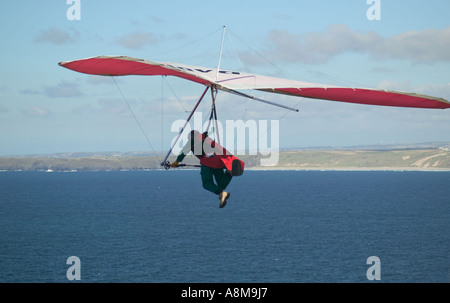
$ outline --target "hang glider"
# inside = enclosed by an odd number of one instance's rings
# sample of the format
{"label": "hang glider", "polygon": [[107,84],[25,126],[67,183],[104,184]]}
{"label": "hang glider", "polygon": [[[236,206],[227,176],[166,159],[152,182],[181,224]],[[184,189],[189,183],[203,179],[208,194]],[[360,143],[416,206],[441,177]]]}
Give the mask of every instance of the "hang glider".
{"label": "hang glider", "polygon": [[446,99],[424,95],[397,91],[362,88],[341,87],[273,77],[252,74],[234,71],[230,71],[173,63],[166,63],[156,62],[124,56],[99,56],[85,59],[58,63],[61,66],[82,73],[95,75],[114,76],[136,75],[157,76],[174,76],[198,83],[203,85],[279,106],[286,107],[272,102],[257,98],[242,92],[239,90],[254,90],[317,99],[372,105],[404,107],[441,109],[450,108],[450,102]]}

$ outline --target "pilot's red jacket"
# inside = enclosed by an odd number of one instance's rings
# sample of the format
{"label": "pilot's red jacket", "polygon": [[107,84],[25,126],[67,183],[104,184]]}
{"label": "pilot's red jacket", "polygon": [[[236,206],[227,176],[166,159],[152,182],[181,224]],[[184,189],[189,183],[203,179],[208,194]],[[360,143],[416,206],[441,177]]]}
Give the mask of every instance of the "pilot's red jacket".
{"label": "pilot's red jacket", "polygon": [[201,134],[197,133],[194,137],[189,140],[183,148],[182,151],[175,161],[181,162],[188,153],[191,152],[200,160],[200,164],[208,167],[218,169],[225,168],[231,172],[233,169],[232,165],[234,160],[239,161],[240,166],[242,171],[243,170],[245,163],[233,155],[223,147],[209,137],[208,137],[206,133]]}

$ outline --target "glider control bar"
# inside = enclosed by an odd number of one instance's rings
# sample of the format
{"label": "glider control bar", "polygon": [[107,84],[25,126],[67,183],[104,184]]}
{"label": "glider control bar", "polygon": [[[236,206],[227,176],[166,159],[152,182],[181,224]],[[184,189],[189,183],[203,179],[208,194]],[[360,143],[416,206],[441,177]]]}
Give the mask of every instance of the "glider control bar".
{"label": "glider control bar", "polygon": [[[201,165],[189,164],[179,164],[175,167],[197,167],[197,168],[201,167]],[[163,164],[164,168],[167,170],[171,168],[171,163],[169,161],[165,161]]]}
{"label": "glider control bar", "polygon": [[222,90],[244,97],[252,99],[256,101],[262,102],[268,104],[286,109],[293,111],[298,112],[299,110],[295,108],[280,104],[269,101],[250,95],[231,89],[223,87],[221,87]]}
{"label": "glider control bar", "polygon": [[197,108],[203,99],[205,95],[209,88],[207,86],[200,98],[191,112],[188,118],[183,126],[179,132],[170,149],[166,155],[164,159],[161,164],[161,166],[165,166],[165,164],[169,156],[178,140],[189,122]]}

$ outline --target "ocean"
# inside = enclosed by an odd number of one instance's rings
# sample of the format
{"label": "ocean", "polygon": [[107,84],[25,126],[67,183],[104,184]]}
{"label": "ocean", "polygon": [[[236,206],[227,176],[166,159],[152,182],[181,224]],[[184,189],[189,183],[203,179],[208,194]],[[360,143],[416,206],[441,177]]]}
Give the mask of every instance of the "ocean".
{"label": "ocean", "polygon": [[[371,283],[388,282],[450,282],[450,172],[390,171],[246,171],[241,177],[234,177],[229,187],[231,196],[226,207],[220,210],[218,198],[202,188],[198,170],[102,172],[0,172],[0,282],[180,282],[185,283],[204,282],[241,283],[366,282]],[[78,273],[78,280],[68,280],[73,273]],[[80,262],[67,262],[74,255]],[[380,262],[369,262],[374,258]]]}

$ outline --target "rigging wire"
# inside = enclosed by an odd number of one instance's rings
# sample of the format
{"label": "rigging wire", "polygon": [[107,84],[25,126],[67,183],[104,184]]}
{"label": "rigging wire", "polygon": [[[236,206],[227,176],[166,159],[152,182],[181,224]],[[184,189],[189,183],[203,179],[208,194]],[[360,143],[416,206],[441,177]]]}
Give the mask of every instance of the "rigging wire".
{"label": "rigging wire", "polygon": [[[267,61],[276,68],[279,69],[275,65],[267,60],[264,56],[260,54],[247,43],[246,43],[238,36],[231,31],[227,29],[227,35],[238,61],[240,65],[241,69],[242,72],[245,73],[245,69],[234,42],[232,38],[232,36],[234,36],[249,49],[264,60],[265,61]],[[250,98],[248,98],[246,104],[245,103],[244,113],[241,121],[245,121],[250,105],[254,105],[254,99]],[[240,133],[244,124],[241,124],[237,130],[238,133]],[[237,136],[234,136],[234,146],[237,146]],[[260,134],[256,140],[259,140]],[[252,93],[255,90],[251,89]]]}
{"label": "rigging wire", "polygon": [[[182,61],[186,61],[188,62],[194,60],[194,62],[198,62],[199,58],[204,63],[206,59],[211,62],[216,62],[217,55],[216,52],[217,44],[211,45],[212,41],[211,37],[215,37],[222,28],[218,28],[213,31],[197,39],[187,42],[187,43],[165,51],[153,54],[150,54],[150,58],[161,58],[161,60],[181,62]],[[188,40],[184,37],[182,37],[178,40]],[[164,54],[164,58],[160,57]],[[199,49],[202,50],[199,54]],[[197,46],[201,46],[200,48]],[[208,66],[208,64],[204,66]]]}
{"label": "rigging wire", "polygon": [[156,152],[146,134],[143,128],[133,111],[129,103],[125,97],[114,76],[110,77],[112,78],[122,97],[124,101],[128,107],[135,121],[139,127],[148,144],[155,155],[159,163],[160,161],[160,160]]}
{"label": "rigging wire", "polygon": [[[254,48],[247,42],[245,41],[237,35],[230,31],[228,32],[235,37],[237,39],[244,45],[252,52],[263,61],[265,62],[274,68],[277,72],[278,73],[285,77],[287,77],[283,70],[279,67],[273,62],[267,58],[261,53]],[[275,54],[270,51],[266,49],[264,49],[264,51],[274,56],[276,56],[276,54]]]}
{"label": "rigging wire", "polygon": [[168,80],[167,81],[167,76],[163,76],[162,75],[163,79],[167,85],[170,89],[172,93],[182,108],[184,112],[188,112],[185,108],[183,104],[177,95],[173,88],[170,84]]}
{"label": "rigging wire", "polygon": [[[219,54],[218,71],[220,70],[222,52],[225,36],[230,40],[235,53],[239,61],[242,70],[244,73],[244,67],[242,61],[232,40],[230,35],[233,35],[246,46],[258,56],[272,65],[277,69],[280,69],[272,63],[242,40],[237,36],[230,31],[224,26],[220,29],[222,29],[222,38],[220,50]],[[140,129],[146,140],[151,149],[160,163],[161,162],[156,152],[146,134],[142,126],[133,111],[129,103],[125,97],[122,91],[114,77],[112,77],[116,86],[118,89],[123,99],[130,111],[135,121]],[[208,123],[207,132],[213,119],[215,123],[215,126],[213,122],[214,134],[212,135],[216,135],[216,131],[219,138],[218,130],[216,109],[215,106],[215,98],[217,94],[217,90],[214,95],[214,89],[211,89],[212,98],[213,105],[212,103],[211,115]],[[184,106],[176,94],[174,90],[170,84],[167,80],[165,76],[162,76],[161,89],[161,113],[163,117],[164,114],[164,106],[163,102],[164,96],[164,82],[166,83],[172,92],[178,102],[182,106],[183,111],[187,112]],[[168,52],[174,51],[188,46],[193,44],[210,36],[218,32],[220,30],[218,29],[201,38],[194,41],[183,46],[174,49]],[[244,114],[244,121],[247,114],[248,108],[250,104],[251,100],[250,99],[247,103]],[[260,132],[256,141],[258,141],[260,137],[266,133],[271,129],[271,124],[266,130],[264,134]],[[286,111],[279,119],[280,120],[284,118],[290,111]],[[163,133],[161,134],[162,142],[162,147],[164,144],[163,137]],[[162,129],[164,123],[163,118],[162,119]],[[241,124],[241,128],[243,127]]]}
{"label": "rigging wire", "polygon": [[219,28],[199,38],[188,43],[160,53],[154,54],[153,53],[152,57],[156,57],[161,55],[165,55],[165,56],[169,53],[175,52],[176,51],[187,47],[195,44],[215,34],[223,28]]}
{"label": "rigging wire", "polygon": [[[227,28],[227,36],[232,46],[239,63],[241,67],[242,72],[245,72],[243,64],[238,52],[232,39],[232,35],[235,37],[256,55],[276,69],[279,73],[284,74],[282,70],[272,62],[263,55],[257,51],[242,39]],[[258,136],[253,142],[249,142],[249,149],[255,142],[257,143],[259,141],[260,137],[267,134],[267,132],[271,131],[272,125],[270,124],[266,130],[262,132],[259,132]],[[250,105],[253,105],[252,100],[255,100],[250,98],[246,103],[242,121],[245,121]],[[292,110],[286,110],[278,119],[279,121],[286,117],[286,115]],[[301,100],[297,102],[294,108],[298,106],[303,100],[301,97]],[[241,131],[244,124],[241,124],[238,130],[237,129],[238,133]],[[234,146],[236,146],[237,142],[237,135],[233,138],[235,139]],[[222,43],[223,45],[223,40]]]}
{"label": "rigging wire", "polygon": [[[166,76],[162,75],[161,78],[161,150],[164,146],[164,77]],[[159,158],[158,161],[159,163]]]}
{"label": "rigging wire", "polygon": [[[291,66],[297,66],[296,72],[301,71],[308,72],[309,74],[313,74],[313,76],[320,77],[331,81],[331,84],[352,87],[370,87],[370,85],[362,83],[358,81],[351,81],[342,79],[340,76],[335,76],[316,69],[310,67],[306,70],[304,65],[298,63],[302,63],[294,61],[285,56],[280,55],[280,53],[275,52],[266,47],[263,47],[262,53],[253,48],[249,43],[229,30],[227,31],[234,36],[243,44],[247,47],[258,57],[265,62],[273,67],[277,72],[279,74],[286,78],[291,78],[291,76],[287,75],[286,72],[265,56],[264,57],[263,53],[267,53],[272,58],[277,58],[277,59],[287,63]],[[307,74],[303,75],[307,77]]]}
{"label": "rigging wire", "polygon": [[229,30],[228,29],[227,34],[228,38],[232,46],[239,63],[241,68],[241,70],[244,74],[245,71],[242,61],[237,50],[233,41]]}
{"label": "rigging wire", "polygon": [[[244,74],[245,72],[244,66],[243,64],[232,38],[231,33],[232,35],[231,31],[227,30],[228,38],[233,48],[235,55],[237,58],[241,68],[241,70]],[[242,120],[245,121],[245,117],[246,117],[249,105],[252,100],[252,99],[249,98],[247,101],[247,105],[246,103],[245,108],[244,114]]]}
{"label": "rigging wire", "polygon": [[220,48],[218,64],[216,76],[216,81],[218,81],[220,69],[221,65],[222,55],[224,40],[226,31],[226,27],[224,25],[223,27],[222,38]]}

